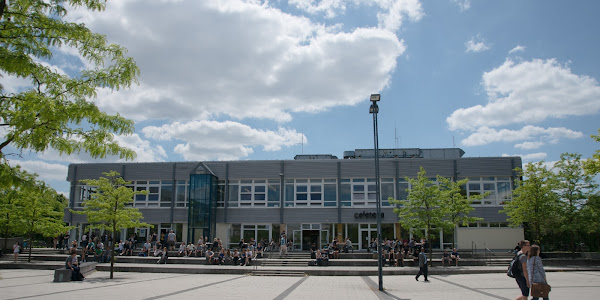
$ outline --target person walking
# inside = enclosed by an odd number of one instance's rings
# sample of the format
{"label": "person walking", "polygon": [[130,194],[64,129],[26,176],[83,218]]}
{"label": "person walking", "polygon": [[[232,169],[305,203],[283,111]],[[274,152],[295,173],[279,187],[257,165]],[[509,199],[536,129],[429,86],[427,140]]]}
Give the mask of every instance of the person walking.
{"label": "person walking", "polygon": [[18,262],[18,258],[19,254],[21,251],[21,246],[19,242],[17,241],[13,246],[14,262],[16,263]]}
{"label": "person walking", "polygon": [[530,242],[527,240],[522,240],[519,244],[520,250],[517,254],[518,264],[520,272],[513,273],[516,281],[522,294],[518,296],[517,295],[516,300],[526,300],[529,295],[529,289],[530,285],[528,272],[527,267],[527,255],[530,249]]}
{"label": "person walking", "polygon": [[[545,271],[543,266],[542,261],[539,255],[540,253],[540,246],[533,244],[535,245],[531,245],[528,256],[527,265],[527,270],[529,282],[530,289],[534,283],[547,283]],[[533,297],[532,300],[538,300],[538,297]],[[549,298],[545,296],[544,300],[548,300]]]}
{"label": "person walking", "polygon": [[284,234],[282,234],[280,241],[280,256],[283,255],[287,255],[287,242],[286,235]]}
{"label": "person walking", "polygon": [[419,260],[419,271],[415,278],[417,282],[419,278],[422,274],[424,276],[425,280],[423,281],[428,282],[429,282],[428,278],[428,274],[427,257],[425,253],[425,248],[421,247],[419,255],[418,254]]}

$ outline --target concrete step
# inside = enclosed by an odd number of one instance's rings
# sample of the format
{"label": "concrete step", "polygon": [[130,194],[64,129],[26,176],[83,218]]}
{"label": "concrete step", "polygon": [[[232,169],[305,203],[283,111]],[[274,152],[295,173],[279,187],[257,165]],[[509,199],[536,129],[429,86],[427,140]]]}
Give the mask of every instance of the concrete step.
{"label": "concrete step", "polygon": [[256,271],[252,271],[249,275],[256,276],[279,276],[298,277],[302,277],[306,276],[306,273],[299,271],[279,270],[258,270]]}
{"label": "concrete step", "polygon": [[261,266],[305,266],[309,263],[306,261],[262,261],[261,264]]}

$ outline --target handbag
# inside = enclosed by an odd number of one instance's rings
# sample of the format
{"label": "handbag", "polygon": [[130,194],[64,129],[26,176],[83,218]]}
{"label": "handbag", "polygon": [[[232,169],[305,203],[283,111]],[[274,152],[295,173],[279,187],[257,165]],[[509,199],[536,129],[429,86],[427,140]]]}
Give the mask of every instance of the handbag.
{"label": "handbag", "polygon": [[[534,297],[548,298],[549,294],[551,290],[551,286],[547,284],[547,283],[544,277],[544,282],[542,283],[532,283],[531,290],[531,296]],[[534,258],[533,268],[533,272],[535,272],[535,260]]]}

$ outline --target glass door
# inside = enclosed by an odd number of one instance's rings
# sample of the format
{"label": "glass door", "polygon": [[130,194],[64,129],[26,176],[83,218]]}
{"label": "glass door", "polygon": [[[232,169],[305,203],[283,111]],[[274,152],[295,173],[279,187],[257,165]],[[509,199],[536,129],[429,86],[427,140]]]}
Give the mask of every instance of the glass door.
{"label": "glass door", "polygon": [[377,239],[377,230],[375,229],[372,228],[368,229],[360,229],[360,234],[359,249],[362,249],[367,250],[373,238]]}
{"label": "glass door", "polygon": [[323,248],[324,246],[329,244],[329,231],[325,230],[321,230],[321,239],[320,237],[321,243],[320,248]]}
{"label": "glass door", "polygon": [[294,230],[293,233],[293,246],[291,250],[296,250],[301,251],[302,247],[302,230]]}

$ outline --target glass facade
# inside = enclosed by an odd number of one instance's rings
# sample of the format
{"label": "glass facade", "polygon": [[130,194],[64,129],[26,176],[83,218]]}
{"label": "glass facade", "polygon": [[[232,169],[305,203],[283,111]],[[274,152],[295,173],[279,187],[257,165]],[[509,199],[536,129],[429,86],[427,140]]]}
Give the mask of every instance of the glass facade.
{"label": "glass facade", "polygon": [[211,238],[215,237],[216,223],[216,209],[218,193],[217,189],[218,183],[218,179],[214,175],[206,174],[191,174],[190,177],[188,213],[188,238],[194,241],[198,240],[201,236],[205,236]]}

